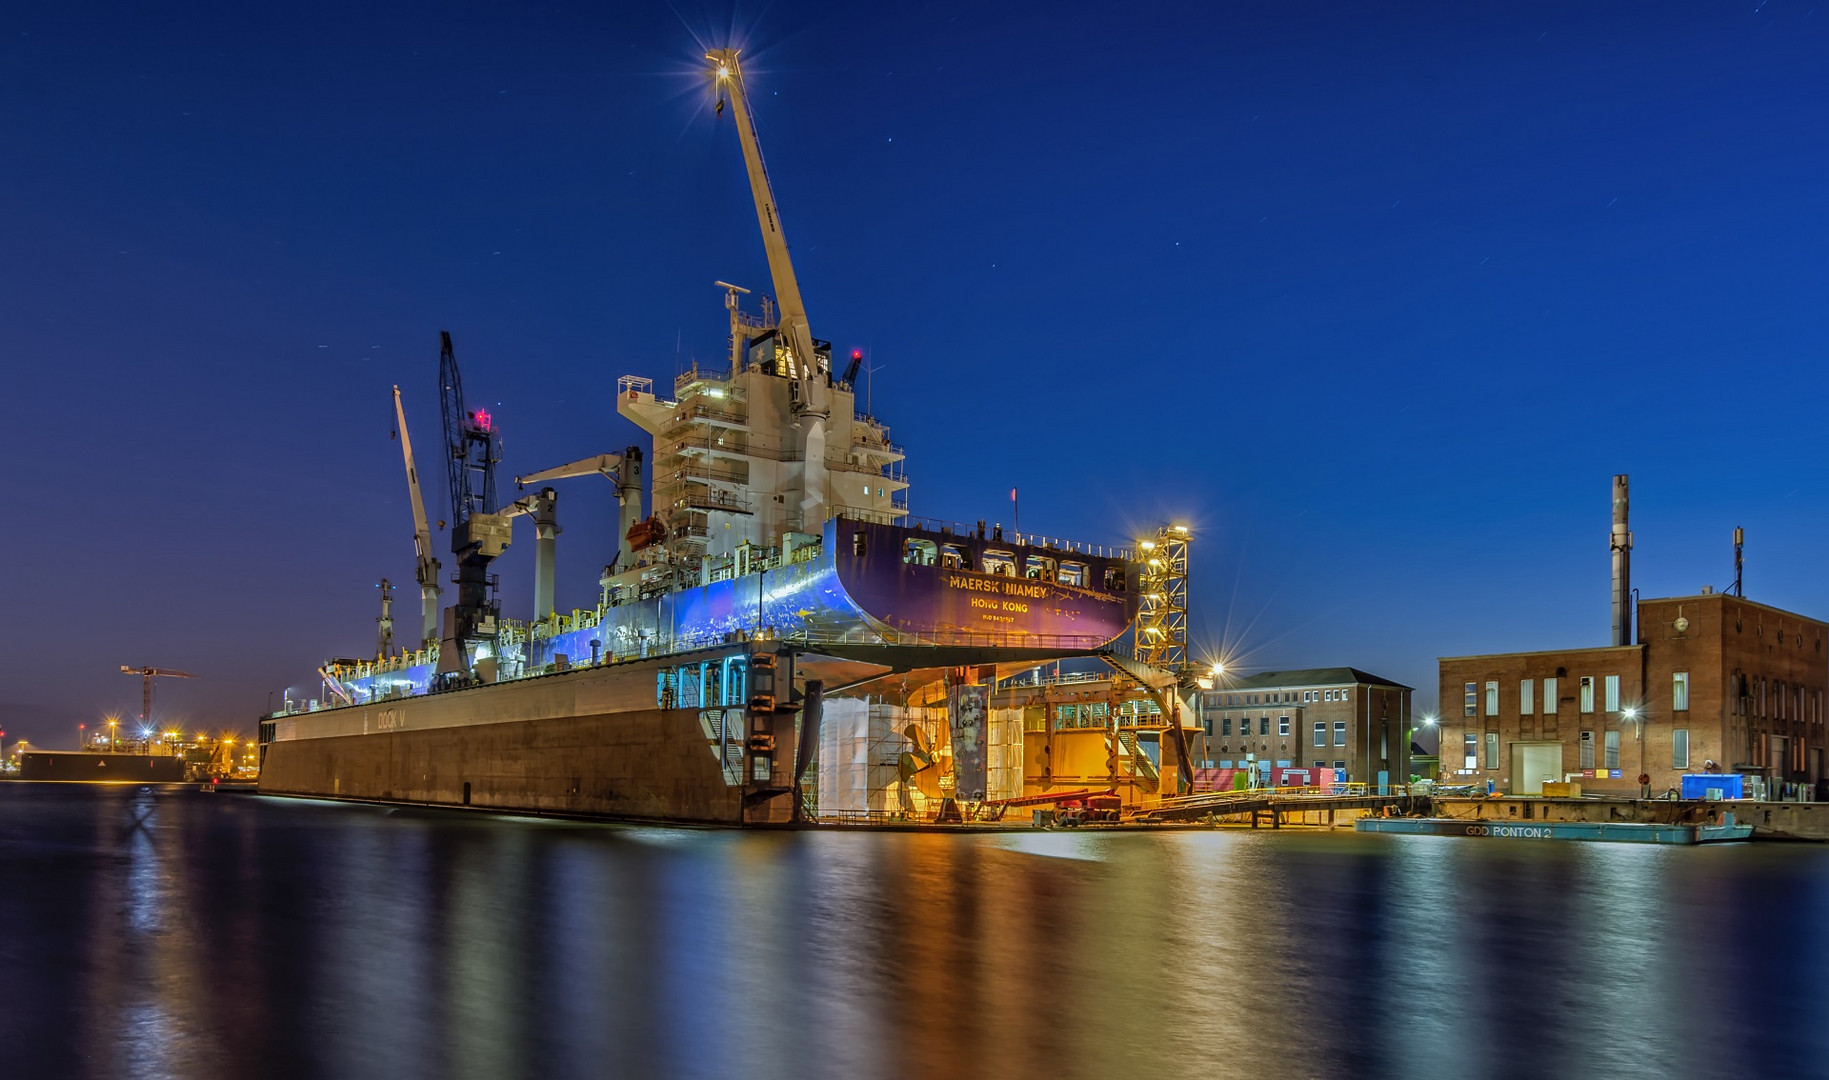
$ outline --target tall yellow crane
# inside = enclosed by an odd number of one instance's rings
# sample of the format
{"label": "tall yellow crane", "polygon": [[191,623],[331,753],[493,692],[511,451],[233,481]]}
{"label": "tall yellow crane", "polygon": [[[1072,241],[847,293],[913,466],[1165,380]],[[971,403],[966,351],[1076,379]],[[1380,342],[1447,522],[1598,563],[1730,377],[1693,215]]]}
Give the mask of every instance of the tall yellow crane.
{"label": "tall yellow crane", "polygon": [[441,590],[439,583],[440,563],[432,554],[431,533],[422,495],[399,389],[396,385],[393,393],[399,437],[402,447],[414,521],[414,542],[416,558],[415,577],[420,587],[422,602],[422,632],[419,646],[424,647],[438,640],[439,634],[438,625]]}
{"label": "tall yellow crane", "polygon": [[822,368],[817,340],[812,335],[750,109],[738,57],[739,49],[720,49],[707,54],[719,93],[726,94],[736,122],[779,310],[779,336],[784,339],[795,384],[795,408],[804,444],[804,484],[799,505],[806,528],[817,531],[827,515],[827,471],[825,465],[826,422],[830,413],[830,371]]}
{"label": "tall yellow crane", "polygon": [[151,713],[154,679],[162,677],[193,679],[197,676],[185,672],[148,666],[134,667],[122,665],[120,669],[122,673],[140,676],[143,680],[143,705],[140,717],[142,730],[152,728]]}

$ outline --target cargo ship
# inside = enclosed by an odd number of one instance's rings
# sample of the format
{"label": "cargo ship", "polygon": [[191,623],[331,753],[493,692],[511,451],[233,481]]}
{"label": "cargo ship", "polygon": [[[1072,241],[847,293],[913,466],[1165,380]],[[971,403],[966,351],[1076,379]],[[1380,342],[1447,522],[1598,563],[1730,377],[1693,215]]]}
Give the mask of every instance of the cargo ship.
{"label": "cargo ship", "polygon": [[[750,309],[747,289],[719,281],[729,332],[728,358],[681,374],[665,396],[639,375],[620,379],[615,407],[652,439],[648,449],[633,446],[515,478],[530,495],[503,506],[494,494],[500,437],[486,411],[466,409],[450,336],[442,340],[441,377],[456,597],[446,605],[403,410],[399,430],[414,511],[421,612],[419,646],[396,651],[385,630],[374,660],[331,659],[319,668],[324,693],[261,719],[262,792],[717,825],[780,824],[819,813],[938,818],[965,806],[1101,798],[1161,788],[1165,759],[1186,758],[1181,692],[1158,672],[1114,657],[1102,669],[1060,676],[1063,658],[1106,656],[1137,618],[1142,568],[1134,551],[1006,530],[1000,524],[931,522],[909,516],[904,452],[854,395],[862,354],[836,368],[829,343],[811,334],[734,50],[707,56],[720,117],[728,105],[739,134],[775,293]],[[620,504],[621,547],[602,575],[597,605],[561,614],[553,605],[557,481],[607,477]],[[534,618],[503,618],[489,565],[509,544],[517,518],[530,517],[536,537]],[[1041,690],[1047,664],[1070,693]],[[1036,694],[1045,699],[1041,746],[1033,722]]]}

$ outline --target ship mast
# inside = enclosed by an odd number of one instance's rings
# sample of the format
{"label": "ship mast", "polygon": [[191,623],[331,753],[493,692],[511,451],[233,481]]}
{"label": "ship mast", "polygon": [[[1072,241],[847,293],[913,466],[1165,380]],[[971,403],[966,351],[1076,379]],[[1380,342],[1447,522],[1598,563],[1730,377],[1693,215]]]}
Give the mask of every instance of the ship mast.
{"label": "ship mast", "polygon": [[737,126],[779,310],[779,333],[791,355],[791,367],[797,390],[795,405],[804,441],[804,494],[800,502],[803,528],[811,531],[822,527],[826,514],[825,424],[830,412],[828,388],[829,372],[819,369],[819,358],[784,235],[748,101],[736,49],[722,49],[707,53],[719,91],[727,95]]}

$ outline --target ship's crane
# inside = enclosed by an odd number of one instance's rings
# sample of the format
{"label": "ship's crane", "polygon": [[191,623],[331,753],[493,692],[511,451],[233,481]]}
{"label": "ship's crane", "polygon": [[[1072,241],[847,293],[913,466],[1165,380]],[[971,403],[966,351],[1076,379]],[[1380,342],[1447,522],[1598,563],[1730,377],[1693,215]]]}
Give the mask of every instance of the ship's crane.
{"label": "ship's crane", "polygon": [[398,432],[402,447],[414,522],[414,540],[416,560],[415,577],[420,587],[422,604],[422,631],[419,646],[426,647],[438,639],[438,615],[442,590],[439,583],[440,563],[432,554],[432,538],[399,389],[396,385],[393,392]]}
{"label": "ship's crane", "polygon": [[825,465],[825,424],[830,412],[829,344],[813,338],[787,245],[747,97],[738,57],[740,50],[724,49],[707,53],[718,90],[727,95],[737,126],[779,310],[778,334],[787,344],[804,449],[803,481],[799,508],[806,527],[817,530],[827,516],[827,471]]}
{"label": "ship's crane", "polygon": [[151,729],[151,711],[155,679],[163,677],[191,679],[198,678],[195,675],[180,671],[147,666],[133,667],[123,665],[120,669],[122,673],[140,676],[143,681],[143,704],[140,719],[142,729]]}
{"label": "ship's crane", "polygon": [[508,520],[525,515],[532,519],[536,532],[534,600],[534,621],[543,620],[553,614],[555,603],[556,536],[562,531],[556,522],[556,491],[550,487],[545,487],[502,508],[500,516]]}
{"label": "ship's crane", "polygon": [[450,496],[452,549],[458,563],[456,601],[448,610],[440,636],[439,675],[471,675],[471,645],[494,640],[500,611],[488,565],[510,545],[510,520],[496,512],[495,467],[500,457],[500,438],[486,409],[467,410],[450,334],[441,330],[440,379],[442,415],[447,451],[446,466]]}
{"label": "ship's crane", "polygon": [[383,577],[378,584],[381,614],[377,617],[377,637],[375,657],[378,662],[384,660],[392,654],[394,647],[394,623],[392,614],[393,586],[388,578]]}
{"label": "ship's crane", "polygon": [[518,486],[591,475],[602,475],[614,484],[619,507],[619,535],[621,539],[615,565],[619,570],[632,566],[635,541],[632,537],[642,520],[643,455],[639,447],[631,446],[621,454],[602,454],[515,478]]}

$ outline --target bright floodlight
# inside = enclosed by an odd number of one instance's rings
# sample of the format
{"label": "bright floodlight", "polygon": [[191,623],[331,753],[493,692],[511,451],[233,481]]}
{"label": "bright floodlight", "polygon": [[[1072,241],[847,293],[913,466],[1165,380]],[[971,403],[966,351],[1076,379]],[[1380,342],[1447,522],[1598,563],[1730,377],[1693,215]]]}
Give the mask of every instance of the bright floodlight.
{"label": "bright floodlight", "polygon": [[1628,707],[1623,710],[1623,714],[1626,719],[1636,719],[1638,712],[1637,707]]}

